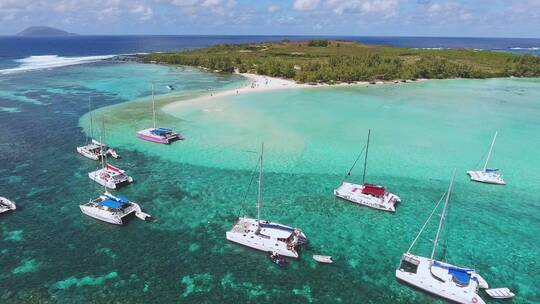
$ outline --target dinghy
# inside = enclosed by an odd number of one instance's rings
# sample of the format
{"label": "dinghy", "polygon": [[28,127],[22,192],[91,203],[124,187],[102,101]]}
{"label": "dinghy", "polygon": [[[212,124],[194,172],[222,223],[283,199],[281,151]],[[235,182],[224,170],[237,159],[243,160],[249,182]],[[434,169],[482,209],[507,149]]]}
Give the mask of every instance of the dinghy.
{"label": "dinghy", "polygon": [[279,266],[283,267],[284,266],[288,263],[287,262],[286,258],[282,256],[275,252],[268,252],[268,257],[271,261]]}
{"label": "dinghy", "polygon": [[[479,288],[488,288],[487,282],[473,269],[464,267],[460,267],[441,261],[435,259],[435,255],[438,247],[442,228],[447,215],[448,205],[451,195],[455,177],[455,169],[447,192],[436,205],[428,218],[407,251],[402,255],[401,262],[396,272],[396,278],[400,281],[439,297],[446,299],[453,302],[465,304],[485,304],[484,300],[478,295]],[[437,210],[444,197],[446,198],[440,219],[432,250],[430,257],[426,257],[415,255],[410,252],[416,242]]]}
{"label": "dinghy", "polygon": [[16,210],[16,206],[15,203],[8,199],[4,197],[0,197],[0,213],[8,212],[9,211]]}
{"label": "dinghy", "polygon": [[317,261],[317,262],[330,264],[333,263],[332,257],[331,256],[317,255],[313,255],[313,259]]}
{"label": "dinghy", "polygon": [[493,289],[487,289],[485,290],[488,295],[493,298],[498,299],[507,299],[512,298],[516,295],[514,293],[509,290],[511,289],[505,288],[495,288]]}
{"label": "dinghy", "polygon": [[467,173],[472,181],[480,182],[484,183],[502,185],[506,184],[499,169],[493,168],[488,168],[488,163],[492,155],[493,148],[495,143],[498,132],[495,132],[485,163],[482,170],[474,171],[473,170],[467,171]]}

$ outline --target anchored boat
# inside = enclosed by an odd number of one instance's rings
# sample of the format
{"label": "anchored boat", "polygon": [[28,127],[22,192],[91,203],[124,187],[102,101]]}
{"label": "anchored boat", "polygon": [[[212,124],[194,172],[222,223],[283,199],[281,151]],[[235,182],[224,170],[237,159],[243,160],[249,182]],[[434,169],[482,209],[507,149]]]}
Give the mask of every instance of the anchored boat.
{"label": "anchored boat", "polygon": [[488,163],[492,155],[493,148],[497,137],[498,132],[495,132],[484,166],[481,171],[466,171],[472,181],[493,184],[504,185],[506,184],[499,169],[493,168],[488,168]]}
{"label": "anchored boat", "polygon": [[8,199],[4,197],[0,197],[0,213],[8,212],[9,211],[16,210],[16,206],[15,203]]}
{"label": "anchored boat", "polygon": [[104,157],[110,156],[114,158],[120,158],[119,154],[113,149],[92,138],[91,143],[81,146],[77,147],[77,152],[86,157],[93,160],[98,160]]}
{"label": "anchored boat", "polygon": [[152,100],[153,122],[153,128],[145,129],[137,132],[137,137],[146,140],[153,142],[164,144],[169,144],[173,141],[183,139],[179,133],[175,132],[171,129],[163,128],[157,128],[156,125],[155,101],[154,98],[154,84],[152,84]]}
{"label": "anchored boat", "polygon": [[106,191],[105,191],[103,195],[91,200],[87,203],[80,206],[81,212],[89,216],[99,220],[113,224],[122,225],[125,217],[133,213],[142,220],[146,220],[152,217],[148,214],[143,212],[138,204],[130,201],[126,198],[120,195],[113,195]]}
{"label": "anchored boat", "polygon": [[[107,188],[111,189],[115,189],[119,186],[133,182],[133,178],[127,175],[124,170],[112,165],[107,163],[106,157],[102,157],[101,162],[102,168],[92,172],[88,173],[89,178],[93,180],[99,184]],[[104,145],[102,145],[101,148],[102,150]]]}
{"label": "anchored boat", "polygon": [[[401,262],[396,272],[396,278],[400,281],[432,294],[457,303],[477,303],[482,304],[486,302],[478,295],[479,288],[488,289],[488,284],[474,269],[456,266],[448,263],[436,260],[435,256],[440,238],[440,234],[447,215],[448,205],[450,199],[455,176],[455,169],[448,190],[436,205],[431,214],[412,243],[407,252],[402,255]],[[434,242],[430,258],[412,254],[410,251],[420,236],[445,196],[445,201]]]}
{"label": "anchored boat", "polygon": [[[103,157],[110,156],[114,158],[120,158],[119,154],[113,149],[98,141],[93,138],[93,116],[91,110],[91,103],[89,99],[90,131],[90,137],[86,137],[86,144],[82,146],[76,148],[77,152],[87,158],[94,160],[98,160]],[[87,141],[91,138],[90,142]]]}
{"label": "anchored boat", "polygon": [[231,230],[226,232],[226,236],[227,240],[255,249],[266,252],[273,252],[281,256],[296,258],[299,257],[296,247],[308,241],[305,235],[300,229],[278,223],[266,221],[260,219],[260,213],[262,202],[263,157],[264,153],[264,145],[262,145],[259,160],[259,173],[258,194],[257,215],[256,219],[244,217],[240,217]]}
{"label": "anchored boat", "polygon": [[[401,201],[400,197],[387,191],[384,186],[367,183],[365,182],[366,178],[368,156],[370,139],[370,131],[369,129],[367,139],[364,163],[363,179],[361,185],[343,181],[341,186],[333,191],[335,196],[349,201],[358,204],[385,211],[395,212],[395,205]],[[362,154],[363,150],[353,164],[346,176],[350,176],[352,171]]]}

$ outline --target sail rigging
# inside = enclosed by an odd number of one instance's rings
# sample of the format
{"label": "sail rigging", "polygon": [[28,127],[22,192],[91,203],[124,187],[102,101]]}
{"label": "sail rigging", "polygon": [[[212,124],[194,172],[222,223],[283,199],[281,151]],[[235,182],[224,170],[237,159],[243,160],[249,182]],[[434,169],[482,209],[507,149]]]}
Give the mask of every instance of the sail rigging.
{"label": "sail rigging", "polygon": [[498,132],[496,131],[493,138],[486,160],[485,165],[484,163],[483,171],[486,171],[488,163],[491,157],[493,148],[495,143]]}
{"label": "sail rigging", "polygon": [[434,243],[431,255],[431,259],[433,259],[437,249],[440,237],[440,233],[441,231],[446,217],[449,200],[451,196],[451,193],[453,185],[455,179],[456,169],[454,169],[450,185],[449,186],[446,195],[445,203],[440,218],[439,224],[434,242]]}

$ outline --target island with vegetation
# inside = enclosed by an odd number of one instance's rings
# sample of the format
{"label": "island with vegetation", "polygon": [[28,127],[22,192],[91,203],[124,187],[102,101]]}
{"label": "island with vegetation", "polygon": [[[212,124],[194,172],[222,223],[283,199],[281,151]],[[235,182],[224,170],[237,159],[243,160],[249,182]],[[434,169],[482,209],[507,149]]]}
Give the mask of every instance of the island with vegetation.
{"label": "island with vegetation", "polygon": [[467,49],[422,49],[369,45],[348,41],[330,41],[326,40],[296,41],[285,41],[230,45],[219,45],[207,48],[168,53],[158,53],[146,54],[141,57],[144,62],[151,62],[194,66],[220,72],[246,72],[263,75],[291,79],[301,83],[348,83],[360,81],[387,81],[424,79],[473,78],[516,77],[540,77],[540,58],[530,55],[521,55],[504,52]]}
{"label": "island with vegetation", "polygon": [[30,37],[48,37],[69,36],[73,36],[78,35],[74,33],[70,33],[59,29],[46,26],[32,26],[27,28],[16,34],[17,36]]}

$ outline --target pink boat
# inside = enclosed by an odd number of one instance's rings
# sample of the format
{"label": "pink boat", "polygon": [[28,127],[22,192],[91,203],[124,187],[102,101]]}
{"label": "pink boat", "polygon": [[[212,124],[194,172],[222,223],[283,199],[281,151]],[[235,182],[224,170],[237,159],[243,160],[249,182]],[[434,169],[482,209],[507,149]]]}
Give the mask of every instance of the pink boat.
{"label": "pink boat", "polygon": [[174,132],[170,129],[160,128],[152,128],[143,130],[137,132],[137,137],[149,141],[164,144],[169,144],[173,141],[183,139],[179,133]]}
{"label": "pink boat", "polygon": [[152,101],[153,119],[153,123],[154,127],[152,128],[141,130],[136,133],[137,137],[149,141],[157,143],[165,144],[169,144],[173,141],[184,139],[179,133],[175,132],[171,129],[163,128],[156,128],[156,116],[155,112],[154,89],[154,84],[152,84]]}

